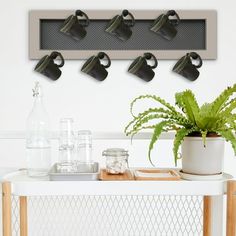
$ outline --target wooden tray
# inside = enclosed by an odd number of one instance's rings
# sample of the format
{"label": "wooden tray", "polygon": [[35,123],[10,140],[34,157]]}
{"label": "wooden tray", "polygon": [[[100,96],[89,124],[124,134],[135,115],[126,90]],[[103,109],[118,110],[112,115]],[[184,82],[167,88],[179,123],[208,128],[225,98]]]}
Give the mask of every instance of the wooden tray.
{"label": "wooden tray", "polygon": [[168,169],[136,169],[134,172],[135,181],[136,180],[160,180],[169,181],[180,180],[181,178],[179,174],[174,170]]}
{"label": "wooden tray", "polygon": [[133,174],[128,170],[123,174],[117,174],[119,175],[113,174],[108,174],[105,169],[101,169],[99,177],[100,180],[105,181],[128,181],[135,180]]}

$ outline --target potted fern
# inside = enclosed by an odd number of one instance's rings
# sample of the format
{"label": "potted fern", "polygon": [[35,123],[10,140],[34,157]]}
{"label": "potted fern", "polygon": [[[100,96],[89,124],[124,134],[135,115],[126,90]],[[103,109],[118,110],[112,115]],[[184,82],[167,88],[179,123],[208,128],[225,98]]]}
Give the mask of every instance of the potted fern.
{"label": "potted fern", "polygon": [[[158,96],[152,95],[145,95],[137,97],[132,101],[130,110],[133,117],[132,121],[126,126],[125,131],[126,135],[133,136],[142,130],[150,129],[154,131],[149,145],[148,157],[151,163],[151,152],[155,144],[162,132],[166,132],[172,130],[176,131],[173,147],[173,154],[176,165],[179,158],[179,149],[182,143],[182,172],[197,175],[217,175],[221,173],[223,169],[224,141],[225,140],[230,142],[235,153],[236,153],[236,138],[234,132],[236,129],[236,114],[234,110],[236,107],[236,100],[233,96],[236,91],[236,84],[224,90],[213,102],[204,104],[199,106],[192,91],[188,90],[175,94],[175,98],[176,104],[173,106]],[[134,113],[134,106],[138,100],[151,99],[158,103],[157,107],[152,107],[136,115]]]}

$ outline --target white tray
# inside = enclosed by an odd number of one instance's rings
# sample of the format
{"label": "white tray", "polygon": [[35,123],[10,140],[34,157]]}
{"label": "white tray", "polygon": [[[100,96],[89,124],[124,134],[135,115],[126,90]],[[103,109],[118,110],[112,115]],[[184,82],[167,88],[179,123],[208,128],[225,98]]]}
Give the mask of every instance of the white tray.
{"label": "white tray", "polygon": [[57,164],[54,164],[49,173],[49,179],[52,181],[95,181],[99,179],[99,163],[97,162],[95,162],[91,164],[84,164],[85,169],[91,169],[91,172],[87,172],[71,173],[65,173],[57,172]]}

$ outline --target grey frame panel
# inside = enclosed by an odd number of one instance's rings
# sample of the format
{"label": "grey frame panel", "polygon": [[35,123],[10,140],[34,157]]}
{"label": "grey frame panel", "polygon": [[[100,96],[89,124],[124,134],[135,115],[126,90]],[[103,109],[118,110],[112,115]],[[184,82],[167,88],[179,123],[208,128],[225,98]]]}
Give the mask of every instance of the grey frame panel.
{"label": "grey frame panel", "polygon": [[[65,10],[31,10],[29,16],[29,59],[39,59],[46,54],[50,54],[51,50],[44,50],[40,49],[40,20],[65,19],[69,14],[74,14],[74,10],[69,11]],[[206,26],[206,50],[193,50],[199,53],[203,59],[217,59],[217,14],[215,10],[176,10],[181,19],[195,20],[193,19],[205,20]],[[105,52],[113,59],[132,59],[147,51],[147,50],[102,50]],[[191,49],[187,50],[148,50],[148,51],[152,53],[159,59],[178,59],[186,53],[192,51]],[[63,55],[65,59],[86,59],[91,56],[99,52],[99,50],[59,50]],[[122,10],[84,10],[88,15],[90,19],[104,20],[112,18],[115,14],[120,14]],[[136,19],[141,19],[152,20],[162,13],[166,12],[166,10],[131,10],[130,10]]]}

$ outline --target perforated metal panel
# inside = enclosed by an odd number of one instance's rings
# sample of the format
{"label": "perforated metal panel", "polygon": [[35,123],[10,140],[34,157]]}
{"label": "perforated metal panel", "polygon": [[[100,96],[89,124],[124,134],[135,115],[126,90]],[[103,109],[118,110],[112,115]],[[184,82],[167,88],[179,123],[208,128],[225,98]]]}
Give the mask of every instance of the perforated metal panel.
{"label": "perforated metal panel", "polygon": [[12,236],[19,236],[20,234],[20,227],[19,210],[19,197],[13,196],[12,197],[12,209],[11,207],[12,211]]}
{"label": "perforated metal panel", "polygon": [[189,50],[187,49],[196,50],[202,50],[206,49],[206,27],[205,20],[200,19],[192,20],[181,20],[180,24],[177,26],[178,34],[173,40],[169,41],[162,38],[158,35],[150,31],[150,26],[153,22],[153,20],[136,20],[136,24],[132,29],[133,33],[131,37],[128,41],[124,42],[105,32],[105,28],[109,21],[107,20],[91,20],[90,25],[86,28],[87,34],[83,40],[77,41],[60,32],[60,28],[64,20],[43,20],[40,21],[40,49],[47,50],[120,50]]}
{"label": "perforated metal panel", "polygon": [[[28,197],[28,214],[29,236],[116,236],[192,236],[202,235],[203,221],[203,199],[199,196],[165,196],[161,195],[155,196],[132,196],[60,196]],[[19,235],[19,211],[17,198],[13,197],[13,235]]]}

